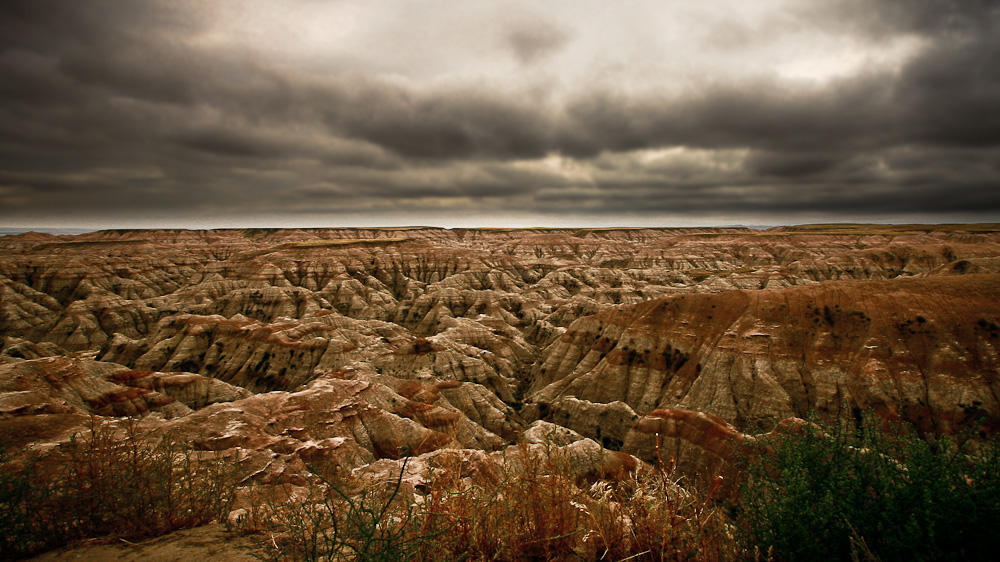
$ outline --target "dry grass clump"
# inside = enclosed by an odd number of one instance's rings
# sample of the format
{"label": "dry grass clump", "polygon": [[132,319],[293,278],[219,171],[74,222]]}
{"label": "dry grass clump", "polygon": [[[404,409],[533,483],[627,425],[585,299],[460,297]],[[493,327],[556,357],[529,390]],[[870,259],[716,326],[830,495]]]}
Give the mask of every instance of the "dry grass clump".
{"label": "dry grass clump", "polygon": [[591,533],[598,539],[590,554],[600,554],[595,559],[652,561],[673,560],[724,560],[735,559],[735,547],[724,512],[711,503],[721,481],[716,479],[713,488],[706,493],[700,490],[690,491],[681,486],[667,474],[662,472],[650,472],[642,476],[620,482],[615,487],[605,481],[596,482],[589,491],[590,504],[584,508],[593,521]]}
{"label": "dry grass clump", "polygon": [[0,560],[14,560],[80,540],[107,537],[130,539],[159,535],[178,529],[204,524],[228,513],[238,482],[235,464],[215,454],[202,455],[187,450],[167,436],[154,436],[142,431],[136,419],[118,423],[91,418],[88,429],[48,454],[17,458],[0,442]]}
{"label": "dry grass clump", "polygon": [[318,486],[295,490],[289,487],[272,491],[240,524],[244,530],[257,532],[270,548],[265,558],[276,560],[465,560],[470,561],[567,560],[735,560],[735,543],[729,534],[726,516],[711,502],[713,490],[702,493],[684,490],[669,472],[647,468],[616,478],[576,479],[565,458],[551,453],[539,455],[521,446],[513,459],[492,459],[472,469],[458,456],[440,455],[425,472],[428,476],[415,484],[406,460],[393,480],[363,483],[347,474],[317,476]]}
{"label": "dry grass clump", "polygon": [[[305,485],[248,486],[239,479],[237,459],[189,451],[169,438],[146,434],[137,420],[103,421],[95,417],[87,430],[43,456],[0,456],[0,559],[18,559],[84,539],[137,539],[218,520],[258,538],[261,549],[251,553],[265,560],[313,561],[326,560],[452,560],[485,561],[546,560],[730,560],[737,555],[725,513],[711,502],[714,490],[692,491],[680,485],[672,471],[632,465],[614,475],[596,476],[581,470],[581,466],[605,466],[608,453],[595,444],[588,454],[602,455],[602,459],[586,459],[563,448],[527,444],[509,449],[506,455],[444,450],[399,461],[380,460],[381,465],[355,474],[335,467],[314,467],[313,479]],[[233,510],[239,497],[244,508]]]}

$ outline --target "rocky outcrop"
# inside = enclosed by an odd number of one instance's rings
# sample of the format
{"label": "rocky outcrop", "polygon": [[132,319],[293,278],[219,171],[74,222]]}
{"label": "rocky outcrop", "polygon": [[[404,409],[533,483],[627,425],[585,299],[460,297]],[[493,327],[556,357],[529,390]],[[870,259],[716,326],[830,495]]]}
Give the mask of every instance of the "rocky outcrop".
{"label": "rocky outcrop", "polygon": [[997,424],[1000,411],[995,392],[1000,370],[995,326],[1000,317],[1000,276],[990,274],[883,281],[837,282],[766,291],[739,291],[671,297],[580,319],[545,352],[529,393],[533,400],[550,402],[567,395],[597,403],[623,402],[641,415],[657,408],[679,407],[711,413],[744,426],[815,412],[822,418],[850,416],[854,410],[874,408],[883,415],[905,418],[930,431],[950,431],[978,416],[987,415],[989,425]]}
{"label": "rocky outcrop", "polygon": [[[152,390],[120,384],[116,381],[116,376],[129,370],[120,365],[61,357],[47,357],[39,359],[28,360],[0,366],[0,393],[29,393],[45,408],[106,416],[134,416],[156,411],[168,416],[177,416],[191,413],[190,409],[169,396]],[[16,409],[7,413],[19,415],[26,412]]]}
{"label": "rocky outcrop", "polygon": [[191,410],[197,410],[213,404],[231,402],[247,398],[253,395],[250,391],[223,382],[219,380],[190,373],[167,373],[147,371],[126,370],[113,373],[109,378],[113,382],[129,387],[153,392],[170,397]]}
{"label": "rocky outcrop", "polygon": [[650,462],[661,468],[676,470],[683,474],[699,479],[704,483],[717,483],[716,477],[723,476],[721,493],[725,495],[734,492],[743,478],[737,467],[759,457],[763,451],[774,451],[784,438],[810,430],[819,439],[827,436],[815,423],[794,417],[781,420],[767,433],[743,433],[720,418],[703,412],[681,409],[657,409],[642,417],[631,432],[625,448],[641,452]]}
{"label": "rocky outcrop", "polygon": [[355,470],[353,475],[363,481],[390,482],[398,480],[406,485],[409,493],[428,487],[433,480],[446,474],[454,481],[464,481],[463,489],[484,481],[498,484],[504,480],[551,471],[574,481],[601,478],[617,478],[642,469],[644,464],[639,459],[623,453],[608,451],[590,439],[581,438],[560,445],[548,440],[540,443],[524,442],[491,454],[480,451],[443,449],[402,460],[380,460]]}
{"label": "rocky outcrop", "polygon": [[565,395],[551,403],[542,403],[538,405],[538,413],[554,423],[573,430],[614,450],[620,450],[625,438],[640,418],[625,402],[617,401],[609,403],[596,403]]}
{"label": "rocky outcrop", "polygon": [[[991,432],[1000,427],[1000,357],[997,352],[1000,341],[1000,276],[972,274],[960,277],[941,276],[884,281],[832,282],[767,291],[740,291],[670,297],[577,320],[563,336],[546,350],[529,392],[530,400],[550,408],[581,404],[626,405],[642,417],[658,410],[681,409],[705,413],[739,428],[771,427],[784,418],[814,415],[827,422],[838,418],[853,421],[869,410],[886,419],[905,419],[928,433],[949,433],[971,424]],[[623,449],[650,461],[656,458],[653,439],[635,428],[623,436]],[[707,440],[694,448],[667,437],[659,446],[686,461],[714,448]],[[546,411],[547,419],[590,418]],[[700,438],[687,438],[684,443],[698,443]]]}
{"label": "rocky outcrop", "polygon": [[49,342],[37,343],[14,337],[5,337],[0,340],[0,363],[10,363],[25,360],[52,356],[69,355],[67,351],[57,345]]}

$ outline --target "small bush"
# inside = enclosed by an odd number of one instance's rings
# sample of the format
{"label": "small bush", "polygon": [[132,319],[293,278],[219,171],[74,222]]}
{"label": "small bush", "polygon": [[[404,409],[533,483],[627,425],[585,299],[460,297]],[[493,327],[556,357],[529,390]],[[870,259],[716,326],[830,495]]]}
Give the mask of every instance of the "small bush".
{"label": "small bush", "polygon": [[9,451],[0,460],[0,559],[13,560],[83,539],[105,537],[137,538],[157,535],[224,517],[234,497],[238,480],[234,463],[215,455],[204,458],[185,450],[167,436],[156,439],[141,432],[137,420],[127,420],[119,427],[113,423],[92,418],[89,431],[74,436],[68,444],[43,457],[35,456],[16,463]]}
{"label": "small bush", "polygon": [[713,504],[713,497],[721,482],[721,478],[716,479],[713,488],[707,491],[682,487],[671,472],[655,471],[614,483],[599,481],[590,487],[586,512],[592,518],[589,534],[598,538],[592,558],[604,560],[634,560],[639,561],[688,560],[714,561],[732,559],[735,555],[735,546],[725,530],[729,520]]}
{"label": "small bush", "polygon": [[7,450],[6,442],[0,442],[0,560],[12,560],[35,551],[38,547],[36,538],[28,532],[31,526],[31,510],[25,508],[28,501],[33,495],[30,483],[30,471],[27,467],[13,466],[11,452]]}
{"label": "small bush", "polygon": [[421,560],[435,560],[434,553],[445,553],[445,559],[490,560],[556,560],[571,552],[584,536],[584,515],[575,502],[581,495],[581,491],[547,452],[544,456],[533,455],[526,447],[521,447],[520,469],[512,470],[502,463],[496,463],[492,477],[482,477],[468,481],[460,479],[460,466],[441,466],[442,470],[423,496],[426,530],[434,530],[433,539],[427,542],[421,552]]}
{"label": "small bush", "polygon": [[943,437],[925,440],[900,423],[881,431],[868,415],[857,429],[840,424],[828,428],[812,427],[800,434],[784,436],[780,441],[758,451],[759,457],[750,463],[737,508],[741,518],[744,545],[748,552],[769,553],[777,560],[866,560],[919,562],[925,560],[994,560],[999,543],[995,530],[1000,527],[1000,447],[996,441],[983,443],[960,438]]}
{"label": "small bush", "polygon": [[407,464],[404,460],[400,476],[386,486],[374,486],[359,490],[350,490],[343,481],[335,483],[328,476],[314,472],[317,480],[304,489],[304,496],[297,496],[292,486],[279,486],[266,493],[257,492],[255,506],[242,525],[242,531],[251,531],[267,537],[263,551],[252,554],[263,560],[310,562],[322,560],[383,561],[409,560],[422,537],[415,533],[415,510],[412,504],[401,500],[402,478]]}

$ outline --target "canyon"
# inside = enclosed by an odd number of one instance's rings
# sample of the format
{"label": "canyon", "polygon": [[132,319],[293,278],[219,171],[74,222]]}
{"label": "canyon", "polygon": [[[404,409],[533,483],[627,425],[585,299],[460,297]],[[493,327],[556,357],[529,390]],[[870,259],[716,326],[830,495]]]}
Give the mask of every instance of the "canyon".
{"label": "canyon", "polygon": [[450,454],[473,471],[487,462],[553,450],[566,457],[578,476],[611,474],[643,464],[670,462],[692,478],[712,478],[729,470],[727,461],[740,444],[795,427],[802,419],[907,421],[926,434],[996,433],[1000,419],[1000,225],[809,225],[771,228],[444,229],[440,228],[155,230],[109,230],[70,236],[30,233],[0,237],[0,428],[7,450],[21,455],[57,451],[97,419],[137,418],[145,431],[175,435],[193,451],[228,453],[245,465],[253,482],[303,484],[318,462],[374,477],[404,466],[414,487],[433,459]]}

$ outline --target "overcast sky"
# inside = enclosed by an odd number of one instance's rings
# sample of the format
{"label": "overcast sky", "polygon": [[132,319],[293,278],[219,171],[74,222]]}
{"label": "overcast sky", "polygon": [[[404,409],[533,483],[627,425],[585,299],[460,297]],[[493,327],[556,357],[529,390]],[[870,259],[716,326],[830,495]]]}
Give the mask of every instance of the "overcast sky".
{"label": "overcast sky", "polygon": [[3,0],[0,4],[0,226],[237,226],[425,224],[447,226],[770,224],[856,220],[939,222],[1000,220],[1000,2],[993,0],[550,0],[543,2],[290,0]]}

